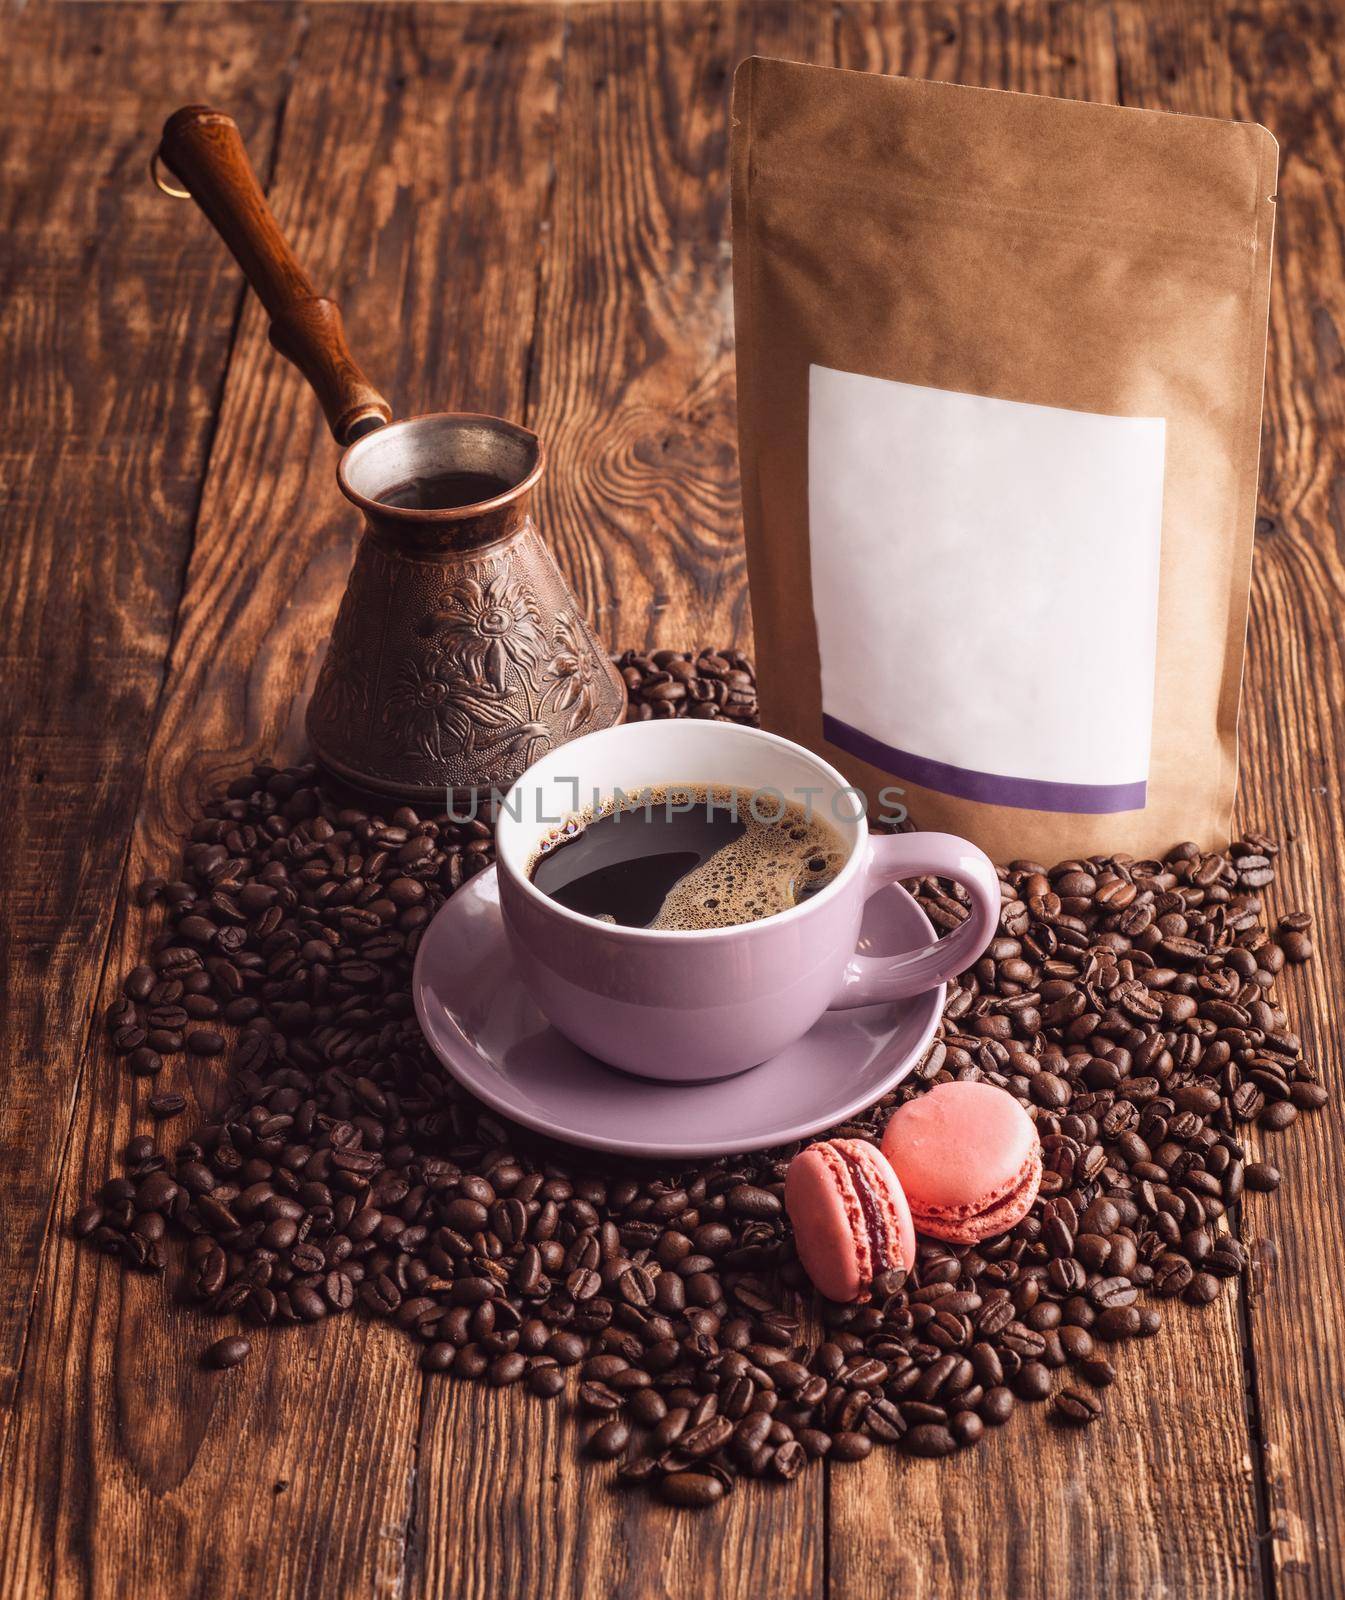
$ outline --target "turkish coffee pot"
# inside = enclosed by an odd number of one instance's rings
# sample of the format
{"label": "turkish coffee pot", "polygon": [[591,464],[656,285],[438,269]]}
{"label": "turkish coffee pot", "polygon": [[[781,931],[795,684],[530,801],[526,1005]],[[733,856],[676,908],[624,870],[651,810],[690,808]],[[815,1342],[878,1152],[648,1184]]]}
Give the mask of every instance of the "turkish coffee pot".
{"label": "turkish coffee pot", "polygon": [[299,369],[316,393],[342,454],[336,468],[339,489],[364,514],[365,528],[308,709],[307,730],[316,757],[334,774],[368,790],[411,799],[470,805],[503,790],[545,750],[622,720],[626,699],[623,683],[599,645],[532,520],[530,498],[546,467],[543,443],[528,429],[494,416],[445,412],[398,420],[350,354],[338,304],[316,293],[275,221],[232,117],[208,107],[187,106],[166,122],[157,158],[182,183],[180,190],[155,177],[166,192],[195,200],[230,250],[270,315],[270,343]]}

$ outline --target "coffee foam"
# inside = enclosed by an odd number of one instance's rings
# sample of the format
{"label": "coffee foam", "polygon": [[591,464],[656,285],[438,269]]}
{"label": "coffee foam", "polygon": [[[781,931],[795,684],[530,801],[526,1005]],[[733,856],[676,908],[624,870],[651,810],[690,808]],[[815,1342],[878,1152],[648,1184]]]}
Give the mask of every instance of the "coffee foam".
{"label": "coffee foam", "polygon": [[[773,817],[780,804],[776,794],[761,796],[758,806],[765,820],[757,818],[751,807],[752,791],[731,786],[695,784],[648,787],[639,791],[639,805],[659,806],[692,798],[696,806],[731,804],[736,794],[738,815],[746,831],[675,884],[649,928],[665,931],[692,931],[735,926],[769,917],[799,904],[799,888],[824,886],[843,866],[849,853],[837,828],[814,810],[810,816],[804,806],[787,802],[777,821]],[[527,866],[530,877],[538,857],[571,838],[590,823],[619,809],[632,809],[625,796],[620,808],[614,799],[575,814],[544,840]]]}

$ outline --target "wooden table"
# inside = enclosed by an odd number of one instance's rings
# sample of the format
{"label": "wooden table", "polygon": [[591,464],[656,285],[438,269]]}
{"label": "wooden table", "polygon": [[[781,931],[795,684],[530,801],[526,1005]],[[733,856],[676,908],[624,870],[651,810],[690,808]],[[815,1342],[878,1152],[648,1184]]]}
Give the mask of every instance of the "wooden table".
{"label": "wooden table", "polygon": [[750,636],[735,464],[726,156],[730,72],[749,52],[1266,122],[1281,140],[1282,172],[1254,603],[1244,720],[1242,819],[1290,838],[1276,903],[1316,908],[1324,958],[1286,984],[1301,1029],[1330,1081],[1339,1077],[1342,828],[1345,572],[1345,42],[1339,10],[1317,0],[814,4],[671,2],[588,6],[93,4],[6,7],[0,65],[2,630],[5,1138],[0,1157],[0,1594],[108,1596],[726,1595],[1309,1596],[1345,1588],[1345,1302],[1338,1241],[1345,1161],[1340,1103],[1267,1144],[1286,1175],[1280,1195],[1248,1197],[1242,1223],[1256,1266],[1247,1290],[1202,1313],[1172,1311],[1160,1339],[1125,1351],[1106,1426],[1066,1437],[1026,1411],[984,1447],[944,1464],[879,1453],[862,1468],[813,1471],[791,1489],[749,1484],[703,1518],[607,1491],[604,1470],[578,1469],[572,1421],[526,1396],[422,1377],[402,1336],[355,1316],[265,1339],[261,1356],[224,1382],[196,1364],[209,1327],[159,1279],[129,1275],[71,1242],[63,1220],[109,1170],[144,1094],[104,1049],[99,1017],[145,935],[126,886],[169,861],[204,788],[259,753],[297,749],[299,712],[351,558],[357,522],[333,489],[334,454],[311,395],[266,346],[261,312],[201,217],[151,188],[145,161],[165,112],[194,97],[234,110],[301,256],[344,305],[355,348],[403,412],[469,406],[524,418],[552,444],[543,525],[578,591],[613,646],[745,641]]}

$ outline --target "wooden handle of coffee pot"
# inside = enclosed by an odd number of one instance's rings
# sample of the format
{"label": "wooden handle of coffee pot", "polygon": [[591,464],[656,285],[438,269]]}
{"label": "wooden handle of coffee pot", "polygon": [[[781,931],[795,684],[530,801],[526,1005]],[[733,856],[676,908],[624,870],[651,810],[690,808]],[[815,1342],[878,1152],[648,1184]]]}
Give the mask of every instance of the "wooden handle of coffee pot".
{"label": "wooden handle of coffee pot", "polygon": [[301,371],[319,398],[334,438],[343,445],[390,420],[393,412],[385,399],[366,377],[348,349],[340,309],[334,300],[317,294],[275,220],[250,161],[236,123],[227,114],[205,106],[185,106],[174,113],[165,124],[158,155],[201,208],[239,264],[271,317],[270,338],[274,347]]}

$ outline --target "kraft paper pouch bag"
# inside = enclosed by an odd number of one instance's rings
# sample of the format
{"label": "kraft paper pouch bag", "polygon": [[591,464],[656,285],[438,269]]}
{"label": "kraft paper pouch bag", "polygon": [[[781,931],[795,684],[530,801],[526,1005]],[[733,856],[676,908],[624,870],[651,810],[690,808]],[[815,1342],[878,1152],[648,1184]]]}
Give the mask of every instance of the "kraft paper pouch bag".
{"label": "kraft paper pouch bag", "polygon": [[999,860],[1124,851],[1149,858],[1188,836],[1210,845],[1226,842],[1236,782],[1236,727],[1253,534],[1278,147],[1262,127],[752,59],[740,66],[734,89],[733,238],[741,467],[763,724],[825,755],[864,790],[875,815],[905,807],[921,826],[967,835]]}

